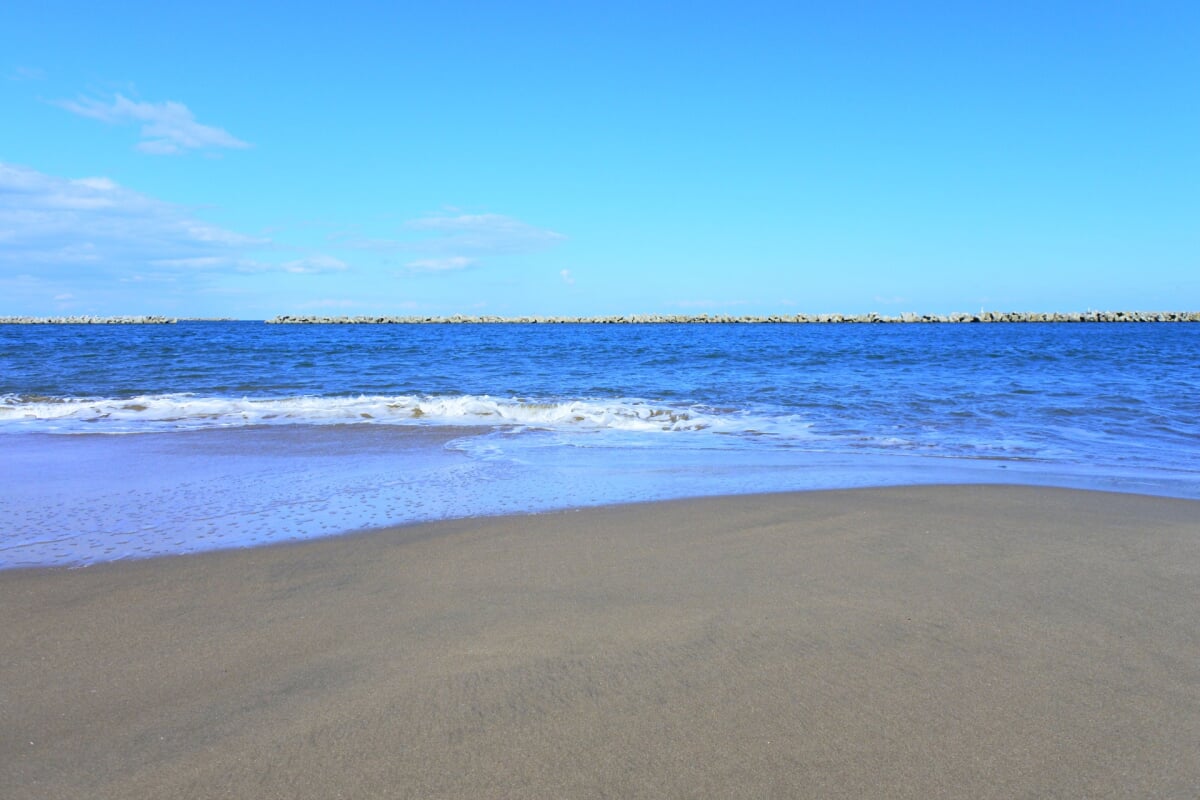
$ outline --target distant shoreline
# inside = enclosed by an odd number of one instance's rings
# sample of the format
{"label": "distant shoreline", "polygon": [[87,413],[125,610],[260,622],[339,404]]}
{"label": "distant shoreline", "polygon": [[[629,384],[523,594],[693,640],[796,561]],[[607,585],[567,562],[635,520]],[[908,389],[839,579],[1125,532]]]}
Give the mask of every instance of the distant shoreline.
{"label": "distant shoreline", "polygon": [[[713,314],[685,315],[643,314],[582,317],[578,316],[520,316],[516,317],[455,315],[449,316],[397,316],[375,315],[349,316],[281,315],[265,320],[263,324],[947,324],[980,323],[1113,323],[1200,322],[1200,311],[1098,311],[1076,312],[1002,312],[990,311],[977,314],[958,312],[943,315],[907,313],[891,316],[874,313],[851,315],[844,314],[742,315]],[[79,324],[174,324],[178,322],[214,322],[257,321],[228,318],[174,318],[162,316],[88,316],[42,317],[0,317],[0,325]]]}

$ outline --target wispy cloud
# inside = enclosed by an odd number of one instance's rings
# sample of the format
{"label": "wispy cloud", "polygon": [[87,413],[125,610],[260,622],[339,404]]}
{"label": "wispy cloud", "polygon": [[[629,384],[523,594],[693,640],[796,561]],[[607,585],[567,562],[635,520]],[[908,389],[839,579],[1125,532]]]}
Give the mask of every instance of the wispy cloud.
{"label": "wispy cloud", "polygon": [[571,285],[575,285],[575,279],[571,273],[569,269],[562,269],[559,274],[564,284]]}
{"label": "wispy cloud", "polygon": [[460,256],[449,256],[451,257],[415,259],[404,264],[410,269],[433,272],[458,270],[467,268],[478,262],[476,259]]}
{"label": "wispy cloud", "polygon": [[335,257],[324,255],[314,255],[304,258],[283,263],[278,266],[282,271],[294,274],[310,274],[332,272],[339,272],[347,270],[350,266],[345,262]]}
{"label": "wispy cloud", "polygon": [[408,256],[405,266],[410,270],[428,272],[448,272],[483,266],[491,258],[527,254],[542,251],[566,240],[562,234],[502,214],[451,214],[423,217],[403,223],[404,235],[393,238],[367,237],[355,234],[336,237],[338,244],[352,249]]}
{"label": "wispy cloud", "polygon": [[159,155],[178,154],[194,150],[243,149],[251,146],[221,128],[199,123],[189,108],[182,103],[170,101],[156,103],[130,100],[118,92],[110,101],[83,96],[75,100],[60,100],[53,103],[73,113],[109,124],[141,123],[141,139],[136,148],[148,154]]}
{"label": "wispy cloud", "polygon": [[186,209],[123,187],[104,177],[72,179],[48,175],[32,169],[0,162],[0,265],[72,265],[93,264],[122,271],[145,265],[211,266],[214,261],[239,255],[242,250],[267,244],[267,240],[234,232],[197,219]]}
{"label": "wispy cloud", "polygon": [[227,256],[205,256],[181,258],[158,259],[151,262],[152,266],[197,271],[233,271],[244,273],[283,272],[293,274],[312,274],[344,271],[350,268],[349,264],[332,256],[317,254],[311,256],[279,263],[250,258]]}
{"label": "wispy cloud", "polygon": [[72,179],[49,175],[29,168],[0,162],[0,274],[37,269],[41,273],[105,275],[120,281],[136,281],[148,275],[176,274],[282,272],[297,275],[346,271],[350,265],[328,254],[310,252],[288,261],[268,261],[255,253],[281,248],[267,238],[250,236],[213,225],[195,217],[189,209],[128,189],[103,176]]}
{"label": "wispy cloud", "polygon": [[462,214],[451,216],[432,216],[409,221],[404,226],[410,230],[429,233],[433,236],[423,242],[423,246],[430,249],[464,255],[495,255],[533,252],[542,250],[563,241],[566,237],[558,233],[531,225],[515,218],[498,214]]}
{"label": "wispy cloud", "polygon": [[222,256],[196,256],[198,257],[156,259],[151,262],[156,267],[176,268],[188,270],[204,270],[240,264],[240,260]]}
{"label": "wispy cloud", "polygon": [[45,70],[36,67],[22,66],[18,66],[8,74],[7,79],[11,81],[37,81],[44,80],[47,76]]}

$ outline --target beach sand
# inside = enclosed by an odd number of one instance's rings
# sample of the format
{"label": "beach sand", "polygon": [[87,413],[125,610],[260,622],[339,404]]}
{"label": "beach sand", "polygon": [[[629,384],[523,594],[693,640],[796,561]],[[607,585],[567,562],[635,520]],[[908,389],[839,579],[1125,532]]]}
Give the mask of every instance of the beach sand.
{"label": "beach sand", "polygon": [[5,798],[728,797],[901,798],[1200,797],[1200,502],[1040,488],[961,486],[898,488],[716,498],[429,524],[291,545],[62,570],[0,572],[0,784]]}

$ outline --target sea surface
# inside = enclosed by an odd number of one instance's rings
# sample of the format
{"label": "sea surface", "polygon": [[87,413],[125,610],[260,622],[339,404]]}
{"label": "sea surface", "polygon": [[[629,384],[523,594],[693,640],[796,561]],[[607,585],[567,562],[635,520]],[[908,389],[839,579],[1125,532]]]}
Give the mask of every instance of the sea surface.
{"label": "sea surface", "polygon": [[0,567],[67,565],[255,545],[449,517],[572,509],[590,505],[705,495],[922,483],[1025,483],[1200,498],[1200,324],[1024,323],[1020,324],[270,325],[259,322],[183,322],[173,325],[0,325]]}

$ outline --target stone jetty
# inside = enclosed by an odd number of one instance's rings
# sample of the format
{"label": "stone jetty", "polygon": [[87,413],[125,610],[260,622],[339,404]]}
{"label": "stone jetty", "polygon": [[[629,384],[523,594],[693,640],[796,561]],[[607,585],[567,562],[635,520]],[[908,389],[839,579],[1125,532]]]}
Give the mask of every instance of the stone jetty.
{"label": "stone jetty", "polygon": [[[855,315],[834,314],[710,315],[641,314],[583,317],[571,316],[521,316],[517,317],[453,315],[449,316],[349,316],[281,315],[265,320],[266,324],[669,324],[705,323],[718,324],[809,323],[878,324],[1035,323],[1111,323],[1200,322],[1200,311],[1089,311],[1085,312],[1010,312],[954,313],[943,315],[907,313],[891,316],[874,313]],[[161,316],[112,316],[20,317],[0,317],[0,324],[176,324],[179,319]],[[230,318],[183,318],[185,322],[234,321]]]}
{"label": "stone jetty", "polygon": [[159,316],[114,316],[110,317],[90,316],[68,316],[66,317],[0,317],[0,324],[173,324],[178,321],[174,318]]}
{"label": "stone jetty", "polygon": [[676,315],[646,314],[590,317],[556,316],[531,316],[511,317],[489,316],[329,316],[281,315],[265,321],[269,324],[468,324],[491,323],[528,324],[572,324],[767,323],[935,324],[942,323],[1114,323],[1200,322],[1200,311],[1088,311],[1063,313],[1009,312],[954,313],[946,315],[906,313],[895,316],[886,316],[875,313],[857,315],[817,314],[734,316],[724,314]]}

